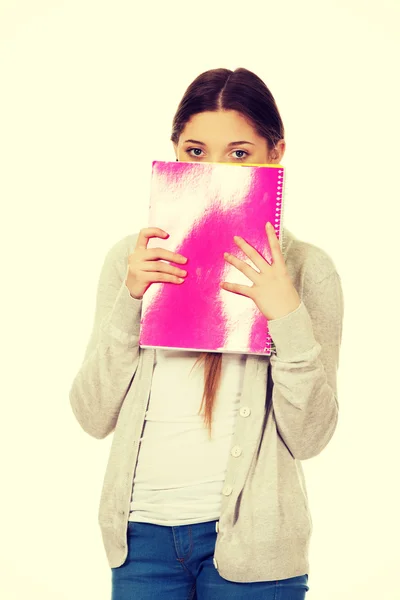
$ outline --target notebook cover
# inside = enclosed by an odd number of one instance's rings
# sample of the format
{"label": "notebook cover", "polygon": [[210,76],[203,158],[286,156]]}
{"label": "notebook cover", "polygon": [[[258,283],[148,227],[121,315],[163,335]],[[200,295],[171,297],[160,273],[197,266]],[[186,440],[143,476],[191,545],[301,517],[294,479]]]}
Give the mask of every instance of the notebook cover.
{"label": "notebook cover", "polygon": [[271,253],[265,226],[267,221],[272,222],[281,245],[284,169],[282,165],[270,164],[266,165],[223,163],[153,161],[152,166],[149,218],[148,225],[161,228],[169,234],[169,239],[150,238],[148,248],[160,247],[179,253],[188,258],[187,264],[171,263],[188,271],[184,282],[180,284],[166,282],[152,283],[143,295],[139,345],[145,347],[228,353],[240,353],[270,355],[273,344],[268,328],[268,321],[251,299],[220,288],[219,284],[223,281],[248,285],[253,283],[242,273],[224,260],[224,252],[229,252],[251,265],[255,266],[234,242],[233,235],[240,235],[271,264]]}

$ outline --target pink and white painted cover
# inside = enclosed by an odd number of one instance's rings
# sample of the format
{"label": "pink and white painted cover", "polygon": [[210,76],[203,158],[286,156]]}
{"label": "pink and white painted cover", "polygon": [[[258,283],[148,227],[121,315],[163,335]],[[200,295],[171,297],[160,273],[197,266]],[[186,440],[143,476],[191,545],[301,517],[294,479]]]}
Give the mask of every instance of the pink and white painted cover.
{"label": "pink and white painted cover", "polygon": [[152,161],[149,225],[161,228],[169,234],[168,239],[150,238],[148,248],[161,247],[184,255],[188,260],[186,264],[173,264],[186,270],[188,274],[183,283],[152,283],[143,296],[139,345],[143,347],[178,349],[192,351],[270,355],[273,344],[268,328],[268,321],[250,298],[222,289],[219,284],[224,281],[252,286],[252,282],[240,271],[225,261],[223,252],[229,252],[256,268],[234,242],[233,235],[240,235],[271,264],[272,257],[265,227],[267,220],[273,224],[282,249],[282,222],[284,166],[275,164],[266,165],[223,163]]}

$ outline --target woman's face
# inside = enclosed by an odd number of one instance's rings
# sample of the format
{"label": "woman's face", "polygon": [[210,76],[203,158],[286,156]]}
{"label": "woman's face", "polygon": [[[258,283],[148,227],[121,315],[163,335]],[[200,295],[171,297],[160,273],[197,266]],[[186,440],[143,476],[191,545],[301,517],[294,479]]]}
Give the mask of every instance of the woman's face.
{"label": "woman's face", "polygon": [[194,115],[186,125],[180,136],[178,144],[173,144],[176,157],[179,161],[206,162],[233,162],[267,164],[280,163],[285,150],[285,143],[283,139],[278,142],[275,149],[268,154],[266,139],[258,135],[253,127],[241,113],[233,110],[220,110],[216,111],[207,111]]}

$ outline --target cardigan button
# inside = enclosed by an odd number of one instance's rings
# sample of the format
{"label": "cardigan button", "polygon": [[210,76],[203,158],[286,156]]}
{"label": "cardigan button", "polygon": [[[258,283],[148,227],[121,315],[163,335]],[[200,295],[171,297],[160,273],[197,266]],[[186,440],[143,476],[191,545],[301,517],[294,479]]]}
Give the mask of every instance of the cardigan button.
{"label": "cardigan button", "polygon": [[231,450],[231,455],[235,457],[238,457],[242,454],[242,450],[240,446],[236,445]]}
{"label": "cardigan button", "polygon": [[232,486],[228,485],[225,485],[223,488],[222,492],[225,496],[229,496],[232,492],[233,490]]}
{"label": "cardigan button", "polygon": [[216,521],[215,526],[215,530],[218,534],[219,530],[219,521]]}
{"label": "cardigan button", "polygon": [[251,411],[250,407],[246,406],[242,406],[239,411],[240,416],[244,417],[248,417],[251,413]]}
{"label": "cardigan button", "polygon": [[214,556],[213,558],[213,563],[216,569],[218,569],[218,564],[216,559],[215,558]]}

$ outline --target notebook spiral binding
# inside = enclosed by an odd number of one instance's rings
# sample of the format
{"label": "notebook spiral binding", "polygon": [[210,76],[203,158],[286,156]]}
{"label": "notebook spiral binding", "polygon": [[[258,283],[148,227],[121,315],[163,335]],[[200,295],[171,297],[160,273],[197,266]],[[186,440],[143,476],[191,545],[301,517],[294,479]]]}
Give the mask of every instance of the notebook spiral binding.
{"label": "notebook spiral binding", "polygon": [[[277,236],[280,241],[281,252],[284,254],[285,250],[285,244],[286,240],[283,239],[282,223],[283,207],[283,201],[284,173],[284,169],[279,169],[278,174],[277,195],[276,200],[275,219],[273,225]],[[277,354],[275,343],[269,335],[270,339],[267,342],[265,350],[268,354],[266,355]]]}

